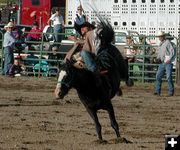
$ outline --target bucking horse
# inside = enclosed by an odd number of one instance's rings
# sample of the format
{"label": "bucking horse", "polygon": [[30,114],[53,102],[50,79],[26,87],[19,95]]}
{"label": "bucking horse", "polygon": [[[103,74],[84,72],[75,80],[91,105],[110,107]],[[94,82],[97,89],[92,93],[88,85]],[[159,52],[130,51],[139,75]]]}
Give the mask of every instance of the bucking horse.
{"label": "bucking horse", "polygon": [[100,66],[101,70],[106,70],[100,76],[101,81],[99,86],[98,84],[97,86],[95,74],[90,71],[86,69],[79,69],[74,66],[74,61],[70,60],[63,64],[60,69],[57,86],[55,90],[58,94],[60,99],[63,99],[65,95],[67,95],[69,90],[73,88],[77,90],[77,93],[81,101],[84,105],[87,111],[93,120],[95,124],[97,134],[100,141],[104,141],[102,136],[101,129],[101,125],[98,118],[97,114],[98,110],[102,109],[108,112],[112,127],[115,131],[117,137],[117,141],[121,141],[125,138],[121,138],[118,124],[116,120],[114,111],[113,106],[111,100],[116,94],[119,89],[121,79],[127,80],[128,76],[128,67],[119,50],[112,44],[111,44],[114,38],[114,32],[112,27],[108,21],[103,19],[99,16],[100,23],[96,28],[98,38],[101,40],[101,44],[99,48],[98,53],[96,57],[96,62],[98,66]]}

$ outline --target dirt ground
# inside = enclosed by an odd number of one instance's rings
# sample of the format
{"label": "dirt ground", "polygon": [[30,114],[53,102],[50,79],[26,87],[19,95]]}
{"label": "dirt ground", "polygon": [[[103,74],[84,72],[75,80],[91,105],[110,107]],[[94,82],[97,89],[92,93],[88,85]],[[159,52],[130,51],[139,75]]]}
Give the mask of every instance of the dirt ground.
{"label": "dirt ground", "polygon": [[113,98],[112,102],[114,107],[117,120],[120,127],[121,135],[132,143],[115,143],[113,142],[116,137],[113,129],[111,128],[108,115],[106,112],[101,110],[98,114],[100,122],[102,126],[102,134],[107,143],[103,144],[98,143],[94,123],[79,100],[75,90],[71,90],[64,100],[55,100],[53,93],[56,83],[56,78],[49,79],[45,78],[25,77],[11,78],[0,76],[0,150],[163,150],[165,146],[165,134],[180,134],[180,88],[176,87],[175,97],[166,97],[166,83],[164,83],[162,96],[158,97],[153,95],[154,84],[150,83],[143,84],[137,83],[132,87],[127,87],[122,84],[123,96],[119,97],[117,96]]}

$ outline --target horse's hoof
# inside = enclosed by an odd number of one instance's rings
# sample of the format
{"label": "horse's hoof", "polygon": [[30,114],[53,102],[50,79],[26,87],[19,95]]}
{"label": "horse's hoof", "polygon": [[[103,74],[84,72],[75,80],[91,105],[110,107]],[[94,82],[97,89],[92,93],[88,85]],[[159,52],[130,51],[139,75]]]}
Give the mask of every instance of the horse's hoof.
{"label": "horse's hoof", "polygon": [[116,145],[118,143],[132,143],[132,142],[123,137],[120,137],[116,139],[115,141]]}
{"label": "horse's hoof", "polygon": [[122,96],[123,94],[121,88],[119,88],[118,92],[115,94],[118,96]]}

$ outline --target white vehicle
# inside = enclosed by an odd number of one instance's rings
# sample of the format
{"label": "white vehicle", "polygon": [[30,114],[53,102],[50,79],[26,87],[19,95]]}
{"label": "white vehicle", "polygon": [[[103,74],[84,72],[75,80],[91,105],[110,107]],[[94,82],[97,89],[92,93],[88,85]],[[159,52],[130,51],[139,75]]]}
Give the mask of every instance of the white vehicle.
{"label": "white vehicle", "polygon": [[132,31],[126,30],[128,31],[124,30],[117,30],[115,33],[115,45],[124,45],[125,47],[126,43],[126,38],[127,36],[131,36],[132,37],[135,44],[138,43],[139,43],[139,33],[136,31]]}
{"label": "white vehicle", "polygon": [[124,57],[126,57],[127,53],[125,47],[127,46],[126,37],[130,36],[132,39],[134,43],[134,44],[138,44],[139,42],[139,33],[135,31],[131,31],[127,30],[129,31],[121,30],[119,30],[115,32],[114,43],[115,45],[119,50],[123,56]]}

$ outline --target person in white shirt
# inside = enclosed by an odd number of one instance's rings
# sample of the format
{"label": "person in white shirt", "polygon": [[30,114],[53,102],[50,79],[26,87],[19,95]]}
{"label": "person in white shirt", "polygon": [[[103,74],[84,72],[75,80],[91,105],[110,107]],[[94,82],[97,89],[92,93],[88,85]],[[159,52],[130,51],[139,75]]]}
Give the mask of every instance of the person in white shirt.
{"label": "person in white shirt", "polygon": [[54,26],[54,32],[55,42],[61,42],[62,38],[62,37],[63,36],[58,33],[62,33],[62,29],[64,28],[64,19],[62,15],[61,16],[60,12],[59,8],[56,8],[55,11],[54,15],[53,13],[52,16],[49,18],[48,23],[50,26],[52,22]]}

